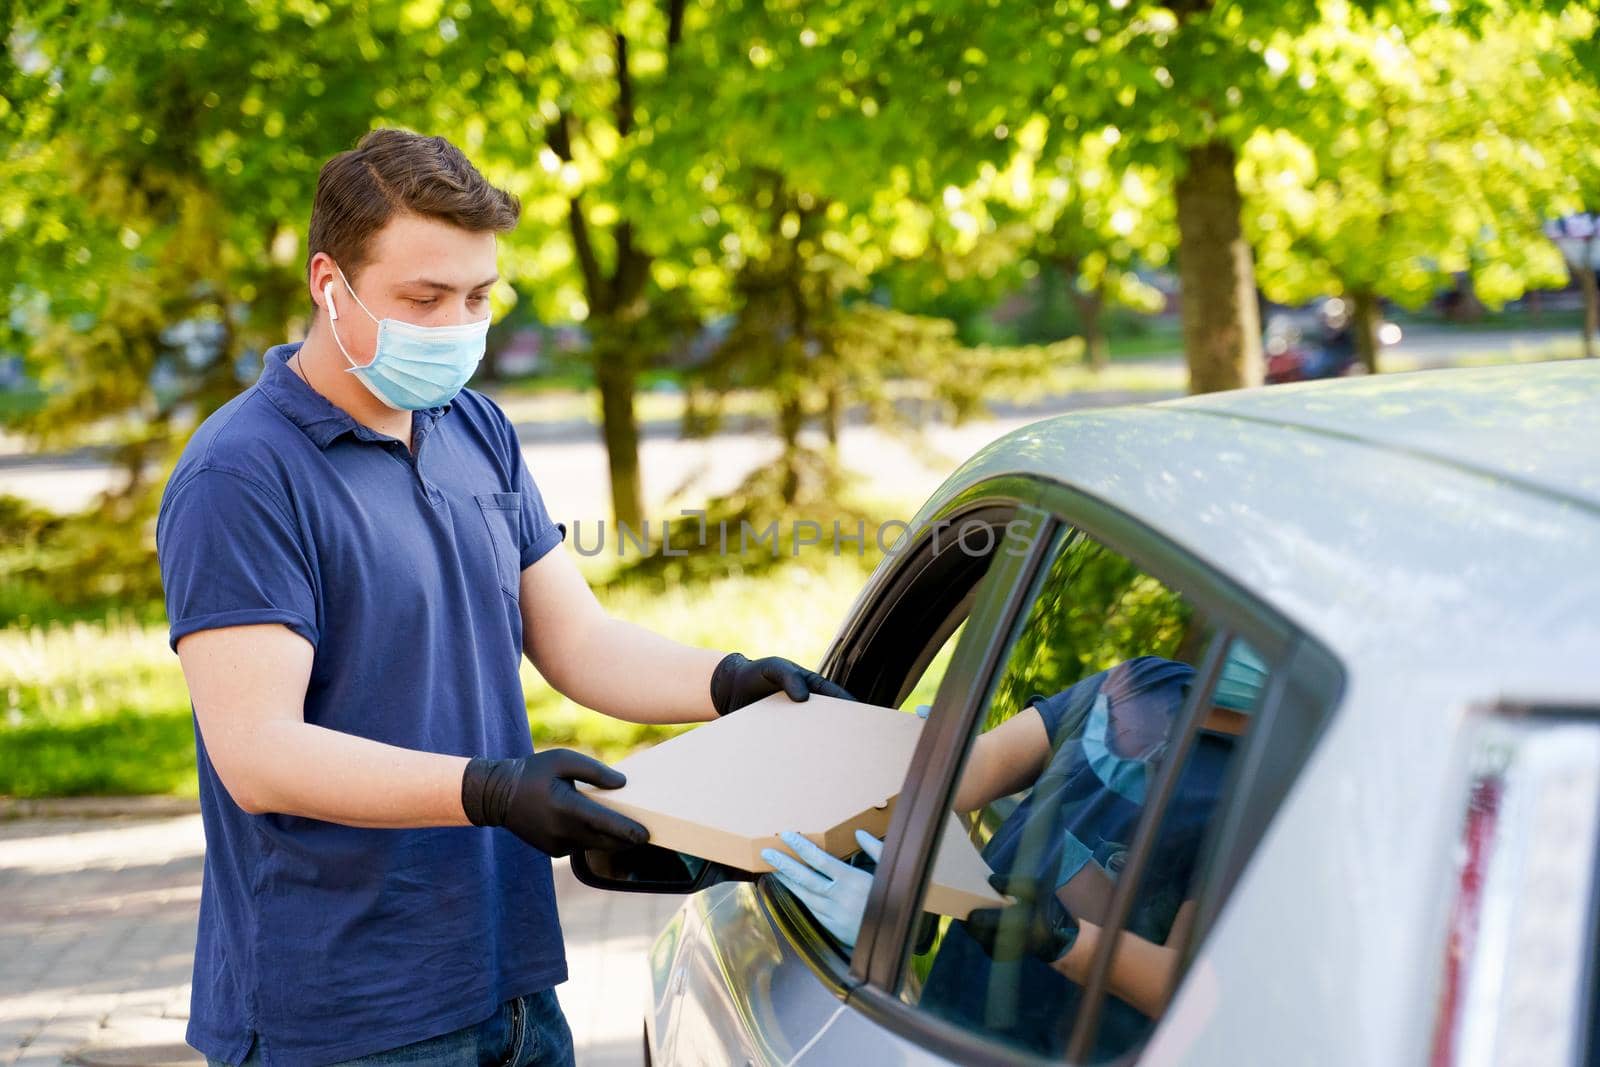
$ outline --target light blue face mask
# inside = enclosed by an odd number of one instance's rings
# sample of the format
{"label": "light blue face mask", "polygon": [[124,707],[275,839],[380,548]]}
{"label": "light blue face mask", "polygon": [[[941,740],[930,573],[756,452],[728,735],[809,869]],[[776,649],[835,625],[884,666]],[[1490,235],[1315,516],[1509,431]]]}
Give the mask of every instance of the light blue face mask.
{"label": "light blue face mask", "polygon": [[1219,707],[1247,714],[1253,712],[1267,678],[1267,665],[1244,641],[1235,639],[1232,643],[1213,694],[1213,703]]}
{"label": "light blue face mask", "polygon": [[332,281],[325,286],[324,293],[335,341],[351,366],[347,368],[384,404],[396,410],[416,410],[440,406],[452,400],[468,381],[484,355],[489,318],[453,326],[421,326],[386,317],[381,320],[371,314],[339,269],[339,276],[358,305],[378,326],[376,352],[371,362],[363,367],[353,360],[332,325],[339,317],[332,298]]}
{"label": "light blue face mask", "polygon": [[1105,786],[1134,804],[1143,804],[1146,793],[1146,782],[1150,763],[1157,759],[1165,746],[1164,741],[1153,751],[1132,758],[1119,755],[1111,748],[1109,737],[1110,721],[1108,697],[1102,693],[1095,698],[1086,722],[1082,742],[1083,751],[1092,770]]}

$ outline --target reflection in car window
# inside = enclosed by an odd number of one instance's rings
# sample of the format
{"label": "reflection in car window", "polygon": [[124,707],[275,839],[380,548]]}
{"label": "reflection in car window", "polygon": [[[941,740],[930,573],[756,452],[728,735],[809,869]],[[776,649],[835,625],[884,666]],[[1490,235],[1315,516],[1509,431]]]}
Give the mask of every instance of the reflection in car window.
{"label": "reflection in car window", "polygon": [[1058,1059],[1066,1049],[1098,942],[1155,781],[1174,750],[1187,753],[1118,940],[1097,1033],[1095,1060],[1117,1056],[1142,1042],[1164,1006],[1193,914],[1196,873],[1231,758],[1265,675],[1259,659],[1241,643],[1230,658],[1232,687],[1214,696],[1237,707],[1204,705],[1199,733],[1188,747],[1178,744],[1186,700],[1215,629],[1183,596],[1079,532],[1063,534],[1015,633],[966,757],[955,799],[1001,888],[1017,903],[955,920],[924,915],[901,995],[909,1004],[1009,1045]]}
{"label": "reflection in car window", "polygon": [[902,710],[924,713],[918,710],[930,707],[951,661],[952,655],[965,628],[965,619],[944,642],[922,673],[908,695],[899,705]]}

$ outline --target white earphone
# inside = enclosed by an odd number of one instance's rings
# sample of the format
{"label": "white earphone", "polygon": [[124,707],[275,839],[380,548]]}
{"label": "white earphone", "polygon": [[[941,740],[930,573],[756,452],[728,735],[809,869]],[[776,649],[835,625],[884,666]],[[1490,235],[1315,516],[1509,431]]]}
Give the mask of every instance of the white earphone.
{"label": "white earphone", "polygon": [[333,302],[332,297],[333,286],[331,280],[325,284],[323,293],[325,300],[327,310],[331,320],[337,320],[338,314]]}

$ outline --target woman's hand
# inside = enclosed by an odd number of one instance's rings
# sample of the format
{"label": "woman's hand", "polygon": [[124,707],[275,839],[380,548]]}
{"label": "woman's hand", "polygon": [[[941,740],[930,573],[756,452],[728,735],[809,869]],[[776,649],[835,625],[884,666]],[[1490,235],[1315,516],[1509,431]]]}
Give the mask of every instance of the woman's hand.
{"label": "woman's hand", "polygon": [[[800,834],[791,831],[780,834],[780,839],[799,857],[800,861],[774,849],[763,849],[761,857],[774,867],[776,877],[807,906],[811,912],[842,944],[854,947],[873,875],[831,855]],[[882,841],[859,829],[855,835],[863,851],[875,862],[881,857]]]}

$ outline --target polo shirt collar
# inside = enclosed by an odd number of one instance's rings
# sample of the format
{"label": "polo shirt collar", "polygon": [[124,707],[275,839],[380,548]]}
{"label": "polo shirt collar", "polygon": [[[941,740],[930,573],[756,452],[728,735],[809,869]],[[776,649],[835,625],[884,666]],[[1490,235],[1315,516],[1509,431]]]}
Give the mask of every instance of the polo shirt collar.
{"label": "polo shirt collar", "polygon": [[[286,365],[302,345],[303,341],[273,346],[264,354],[264,367],[257,386],[280,411],[300,428],[319,448],[323,449],[348,432],[361,440],[378,441],[390,439],[360,423],[313,388]],[[427,415],[435,423],[454,406],[451,400],[440,406],[422,409],[417,414]]]}

